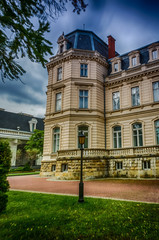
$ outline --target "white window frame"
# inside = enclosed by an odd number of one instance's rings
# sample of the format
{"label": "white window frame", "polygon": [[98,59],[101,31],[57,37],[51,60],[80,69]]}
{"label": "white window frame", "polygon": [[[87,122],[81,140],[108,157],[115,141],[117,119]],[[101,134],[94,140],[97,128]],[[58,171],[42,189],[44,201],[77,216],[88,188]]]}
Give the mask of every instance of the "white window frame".
{"label": "white window frame", "polygon": [[80,65],[80,77],[88,77],[88,64],[82,63]]}
{"label": "white window frame", "polygon": [[[159,81],[156,81],[152,83],[153,84],[153,100],[154,102],[159,102]],[[155,84],[158,85],[157,88],[154,88]],[[156,99],[158,99],[156,100]],[[155,95],[156,94],[156,95]],[[158,97],[158,98],[157,98]]]}
{"label": "white window frame", "polygon": [[[60,128],[59,127],[55,127],[53,130],[53,152],[56,153],[60,148]],[[59,131],[56,131],[57,130]]]}
{"label": "white window frame", "polygon": [[[121,148],[122,148],[122,137],[121,126],[117,125],[113,127],[113,147],[114,149]],[[116,127],[120,127],[120,130],[115,130],[115,128],[118,128]],[[114,142],[115,144],[114,140],[115,142],[115,140],[116,138],[116,147],[115,146]],[[119,143],[121,143],[121,147],[120,144]],[[116,137],[115,136],[116,133]]]}
{"label": "white window frame", "polygon": [[[140,90],[139,86],[135,86],[137,87],[132,87],[131,90],[131,97],[132,107],[136,106],[140,106]],[[133,96],[135,99],[135,104],[133,104]],[[134,93],[133,94],[133,89],[136,89],[136,92]],[[138,88],[138,92],[137,90]]]}
{"label": "white window frame", "polygon": [[56,112],[61,111],[62,101],[62,93],[60,92],[58,93],[56,93],[55,102],[55,110]]}
{"label": "white window frame", "polygon": [[149,160],[143,160],[142,163],[143,170],[150,170],[151,168],[151,161]]}
{"label": "white window frame", "polygon": [[[88,105],[89,95],[89,91],[87,90],[79,89],[79,109],[88,109]],[[81,100],[82,98],[82,106],[80,105],[81,103],[80,99]],[[87,91],[87,97],[85,94]],[[87,102],[86,100],[87,98]]]}
{"label": "white window frame", "polygon": [[[136,122],[132,124],[132,130],[133,144],[134,147],[141,147],[143,146],[143,136],[142,123],[140,122]],[[135,123],[136,124],[140,124],[142,126],[138,128],[134,128]],[[140,135],[142,137],[141,140],[142,138],[142,143],[140,146]],[[134,137],[136,137],[136,141],[137,145],[135,146]],[[133,133],[136,131],[136,134]],[[141,135],[140,133],[141,130]]]}
{"label": "white window frame", "polygon": [[152,60],[156,60],[158,58],[157,49],[153,49],[155,50],[152,50]]}
{"label": "white window frame", "polygon": [[119,70],[118,71],[119,67],[119,64],[118,63],[114,63],[114,72],[118,72]]}
{"label": "white window frame", "polygon": [[132,67],[136,66],[137,64],[137,57],[135,55],[134,58],[133,56],[131,60],[132,62]]}
{"label": "white window frame", "polygon": [[61,172],[68,172],[68,164],[67,163],[63,163],[62,165],[61,163]]}
{"label": "white window frame", "polygon": [[156,141],[156,145],[159,145],[159,119],[154,122],[155,128],[155,135]]}
{"label": "white window frame", "polygon": [[54,172],[56,171],[56,164],[54,164],[53,166],[52,164],[51,171]]}
{"label": "white window frame", "polygon": [[[112,94],[112,98],[113,110],[119,110],[120,108],[120,92],[118,90],[117,92],[113,92]],[[116,104],[118,102],[114,100],[117,100],[115,99],[119,100],[119,102],[118,100],[119,104]],[[119,107],[117,107],[118,105],[119,105]],[[117,95],[118,95],[118,96],[117,97]]]}
{"label": "white window frame", "polygon": [[57,81],[61,81],[62,79],[62,67],[58,67],[60,68],[57,68]]}
{"label": "white window frame", "polygon": [[[89,126],[87,125],[78,125],[78,130],[77,139],[79,135],[81,132],[82,130],[82,132],[85,136],[85,143],[83,147],[84,148],[88,148],[89,146]],[[79,139],[78,139],[77,140],[77,148],[81,148],[80,144],[79,143]],[[86,128],[88,129],[83,129]]]}
{"label": "white window frame", "polygon": [[120,161],[115,163],[116,167],[116,170],[122,170],[123,168],[123,161]]}

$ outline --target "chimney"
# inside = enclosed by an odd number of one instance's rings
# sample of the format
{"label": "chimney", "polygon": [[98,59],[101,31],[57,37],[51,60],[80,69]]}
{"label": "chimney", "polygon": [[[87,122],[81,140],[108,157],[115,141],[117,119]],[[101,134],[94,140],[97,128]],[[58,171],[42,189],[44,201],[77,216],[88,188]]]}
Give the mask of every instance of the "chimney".
{"label": "chimney", "polygon": [[108,38],[108,59],[115,57],[115,42],[116,40],[110,35],[106,38]]}

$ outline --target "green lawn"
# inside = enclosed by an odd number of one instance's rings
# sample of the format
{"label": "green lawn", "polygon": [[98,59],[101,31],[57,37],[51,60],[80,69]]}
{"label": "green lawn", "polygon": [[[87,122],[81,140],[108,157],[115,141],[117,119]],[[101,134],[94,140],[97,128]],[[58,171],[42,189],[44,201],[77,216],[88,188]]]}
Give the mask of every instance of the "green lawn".
{"label": "green lawn", "polygon": [[35,240],[42,240],[57,239],[61,240],[96,239],[102,240],[109,239],[140,239],[147,240],[145,239],[158,240],[159,238],[159,204],[154,204],[138,203],[119,201],[101,199],[85,198],[85,203],[78,203],[78,198],[69,196],[61,196],[35,193],[17,192],[12,191],[8,193],[9,197],[9,201],[7,211],[0,216],[0,239],[7,240]]}
{"label": "green lawn", "polygon": [[40,173],[40,171],[35,171],[37,172],[19,172],[13,173],[9,173],[8,176],[17,176],[30,175],[36,175]]}

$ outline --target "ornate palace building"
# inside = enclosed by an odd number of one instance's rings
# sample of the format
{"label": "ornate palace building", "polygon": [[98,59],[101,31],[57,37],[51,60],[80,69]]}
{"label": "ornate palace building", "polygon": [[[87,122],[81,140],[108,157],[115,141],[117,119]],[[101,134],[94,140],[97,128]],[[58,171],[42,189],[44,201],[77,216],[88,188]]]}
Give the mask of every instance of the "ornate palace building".
{"label": "ornate palace building", "polygon": [[76,30],[66,35],[61,35],[58,40],[58,51],[56,56],[52,57],[47,65],[48,73],[47,108],[46,107],[45,127],[44,150],[41,171],[42,176],[52,176],[57,179],[79,179],[80,169],[80,151],[78,141],[78,135],[82,130],[86,137],[84,148],[83,172],[85,178],[106,177],[131,177],[135,178],[146,177],[159,177],[159,42],[153,43],[122,55],[115,51],[115,40],[112,36],[108,36],[108,45],[95,34],[90,31],[80,30]]}

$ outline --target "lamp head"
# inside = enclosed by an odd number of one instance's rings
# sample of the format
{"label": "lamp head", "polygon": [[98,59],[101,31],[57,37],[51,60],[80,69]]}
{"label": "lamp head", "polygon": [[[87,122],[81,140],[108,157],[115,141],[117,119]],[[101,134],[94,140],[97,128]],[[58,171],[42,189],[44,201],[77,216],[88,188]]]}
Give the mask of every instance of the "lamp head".
{"label": "lamp head", "polygon": [[85,142],[85,136],[82,132],[82,130],[78,136],[79,140],[79,142],[82,146]]}

